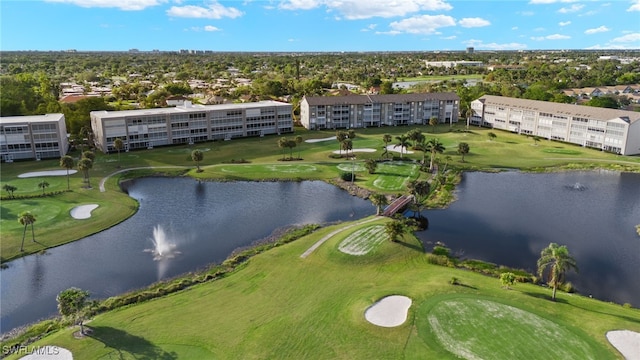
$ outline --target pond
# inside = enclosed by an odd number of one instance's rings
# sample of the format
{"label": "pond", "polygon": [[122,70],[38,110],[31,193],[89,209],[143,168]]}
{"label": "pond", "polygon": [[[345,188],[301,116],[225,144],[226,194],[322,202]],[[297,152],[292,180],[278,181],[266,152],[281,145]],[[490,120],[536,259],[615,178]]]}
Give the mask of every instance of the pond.
{"label": "pond", "polygon": [[[1,332],[56,314],[56,296],[60,291],[73,286],[89,290],[93,298],[105,298],[148,285],[157,281],[202,268],[212,263],[220,263],[235,250],[267,237],[276,229],[292,225],[354,220],[375,214],[375,207],[368,201],[350,195],[345,191],[320,181],[291,182],[200,182],[187,178],[145,178],[131,181],[125,186],[130,195],[139,201],[139,211],[132,217],[114,227],[76,242],[48,250],[46,254],[29,256],[12,261],[7,269],[1,271]],[[154,231],[159,225],[173,248],[173,257],[154,260]]]}
{"label": "pond", "polygon": [[599,171],[532,174],[516,172],[488,173],[466,173],[457,189],[458,200],[446,209],[422,212],[429,220],[429,229],[418,234],[428,252],[437,241],[447,245],[453,253],[463,258],[478,259],[526,270],[535,274],[540,251],[552,242],[567,246],[577,263],[580,273],[568,272],[567,277],[580,293],[604,300],[640,306],[640,239],[634,227],[640,223],[640,174]]}

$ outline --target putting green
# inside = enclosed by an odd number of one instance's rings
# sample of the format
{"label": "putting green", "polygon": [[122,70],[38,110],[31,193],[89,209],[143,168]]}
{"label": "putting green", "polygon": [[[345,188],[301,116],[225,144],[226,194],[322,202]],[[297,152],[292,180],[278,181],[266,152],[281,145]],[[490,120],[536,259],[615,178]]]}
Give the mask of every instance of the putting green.
{"label": "putting green", "polygon": [[302,173],[313,172],[317,170],[316,166],[308,164],[266,164],[264,165],[233,165],[223,166],[219,168],[221,172],[238,174],[255,173],[260,173],[262,172],[267,173],[271,172],[286,173]]}
{"label": "putting green", "polygon": [[419,336],[427,343],[436,345],[459,358],[469,359],[596,359],[594,344],[590,338],[578,334],[573,330],[547,319],[515,307],[480,298],[459,296],[438,301],[425,303],[420,307],[417,321]]}
{"label": "putting green", "polygon": [[338,165],[337,164],[337,168],[342,171],[349,172],[353,171],[358,172],[362,172],[366,170],[365,166],[361,163],[357,163],[353,164],[354,163],[342,163]]}

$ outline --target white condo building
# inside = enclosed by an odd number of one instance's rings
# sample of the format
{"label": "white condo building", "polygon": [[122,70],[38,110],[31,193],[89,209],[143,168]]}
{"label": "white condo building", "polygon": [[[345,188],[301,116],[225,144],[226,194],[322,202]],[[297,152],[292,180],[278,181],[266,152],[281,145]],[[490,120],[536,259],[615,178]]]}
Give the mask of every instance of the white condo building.
{"label": "white condo building", "polygon": [[250,103],[212,105],[193,105],[188,101],[182,106],[148,109],[117,111],[91,111],[91,123],[96,147],[105,153],[115,150],[113,143],[116,138],[122,139],[126,150],[174,144],[191,144],[198,142],[216,140],[229,140],[233,138],[288,133],[293,132],[292,108],[291,104],[274,101],[262,101]]}
{"label": "white condo building", "polygon": [[469,120],[470,124],[490,127],[528,135],[537,136],[551,140],[561,141],[598,149],[623,155],[629,155],[640,154],[640,112],[541,101],[488,95],[484,95],[471,103],[472,114]]}
{"label": "white condo building", "polygon": [[311,130],[322,129],[355,128],[423,124],[428,124],[431,118],[436,117],[439,123],[454,123],[458,121],[459,106],[460,98],[454,93],[414,93],[410,94],[357,95],[337,96],[321,96],[305,97],[301,100],[300,107],[301,122],[304,127]]}
{"label": "white condo building", "polygon": [[11,162],[15,160],[26,159],[34,159],[59,158],[65,155],[68,150],[68,144],[67,133],[64,114],[59,113],[42,115],[22,116],[0,117],[0,152],[1,160],[5,162]]}

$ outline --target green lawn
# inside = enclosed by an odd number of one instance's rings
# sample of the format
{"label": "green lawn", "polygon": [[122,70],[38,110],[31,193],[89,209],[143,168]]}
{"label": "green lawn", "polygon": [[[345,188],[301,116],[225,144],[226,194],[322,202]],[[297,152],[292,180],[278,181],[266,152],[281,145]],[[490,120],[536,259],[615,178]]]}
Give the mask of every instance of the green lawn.
{"label": "green lawn", "polygon": [[[376,224],[363,224],[332,237],[304,260],[300,255],[322,237],[347,223],[321,229],[296,241],[255,256],[244,266],[225,278],[193,287],[181,292],[99,315],[88,324],[94,331],[91,337],[76,340],[72,335],[73,329],[65,329],[38,341],[33,345],[57,345],[71,350],[77,359],[175,359],[207,358],[212,359],[455,359],[433,332],[438,329],[429,323],[431,316],[451,329],[448,336],[456,342],[479,342],[481,346],[476,352],[491,351],[490,359],[507,359],[522,358],[511,354],[504,347],[516,347],[529,358],[578,359],[616,359],[616,350],[606,342],[605,331],[616,329],[640,330],[640,311],[575,295],[560,293],[557,302],[549,301],[551,290],[530,284],[516,284],[511,291],[502,289],[498,279],[466,271],[432,265],[428,263],[418,240],[407,234],[400,243],[382,242],[374,251],[358,256],[344,254],[337,248],[344,239]],[[392,328],[382,328],[367,322],[364,315],[366,309],[381,298],[394,294],[408,296],[413,300],[408,319],[403,325]],[[451,276],[457,277],[462,285],[450,285]]]}
{"label": "green lawn", "polygon": [[[537,143],[530,138],[496,130],[497,138],[489,142],[488,129],[472,128],[466,133],[463,125],[450,126],[443,124],[433,128],[429,126],[371,128],[357,130],[352,148],[372,148],[378,151],[371,153],[356,153],[357,160],[353,162],[334,158],[333,152],[339,148],[337,141],[333,140],[310,143],[303,142],[291,152],[303,160],[281,161],[284,150],[277,147],[278,136],[271,136],[165,147],[120,153],[98,154],[90,176],[92,188],[87,189],[79,172],[70,176],[70,192],[51,197],[10,200],[4,191],[1,205],[0,224],[2,239],[0,246],[1,262],[82,238],[116,224],[130,216],[138,209],[135,201],[119,191],[117,184],[123,178],[161,173],[176,176],[186,175],[204,179],[237,180],[331,180],[343,171],[348,172],[355,166],[357,174],[356,184],[372,191],[395,194],[403,191],[407,181],[421,177],[426,178],[428,174],[419,172],[416,164],[405,162],[381,163],[375,174],[368,174],[364,169],[364,160],[371,159],[381,160],[383,146],[382,135],[389,132],[394,137],[415,128],[421,129],[428,139],[436,137],[445,145],[445,153],[437,155],[440,161],[450,167],[469,170],[516,169],[535,170],[549,168],[583,169],[596,168],[625,171],[640,171],[640,157],[624,157],[563,143],[544,140]],[[32,171],[61,170],[58,159],[49,160],[2,163],[0,174],[0,188],[6,184],[16,186],[15,196],[37,196],[43,192],[37,185],[43,180],[48,182],[47,193],[67,190],[67,176],[31,178],[18,178],[20,174]],[[19,250],[23,229],[18,225],[17,214],[27,209],[36,216],[35,230],[37,243],[29,243],[22,254]],[[69,216],[69,211],[74,205],[99,204],[91,219],[79,221]],[[287,136],[300,136],[304,139],[324,139],[335,135],[334,131],[311,131],[296,128],[296,133]],[[120,170],[152,166],[151,170],[138,170],[112,176],[106,183],[107,192],[101,193],[98,187],[100,180]],[[189,154],[196,149],[203,151],[202,172],[198,174]],[[459,142],[467,142],[471,148],[463,163],[456,151]],[[424,155],[420,152],[404,155],[404,159],[420,161]],[[70,155],[78,158],[80,154],[76,151]],[[286,148],[284,154],[287,158],[291,153]]]}

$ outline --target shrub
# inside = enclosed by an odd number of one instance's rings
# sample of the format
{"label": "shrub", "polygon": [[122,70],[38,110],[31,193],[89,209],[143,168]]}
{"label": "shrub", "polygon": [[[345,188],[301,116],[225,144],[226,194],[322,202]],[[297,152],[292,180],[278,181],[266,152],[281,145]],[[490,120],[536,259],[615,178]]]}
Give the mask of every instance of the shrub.
{"label": "shrub", "polygon": [[452,277],[449,282],[450,282],[451,285],[459,285],[460,283],[459,284],[459,279],[455,277]]}
{"label": "shrub", "polygon": [[342,180],[345,181],[351,181],[356,179],[356,175],[355,173],[347,172],[341,172],[339,175]]}
{"label": "shrub", "polygon": [[435,245],[432,251],[432,254],[440,256],[443,256],[450,257],[450,249],[447,248],[443,246]]}
{"label": "shrub", "polygon": [[455,264],[453,262],[449,257],[441,255],[427,254],[427,262],[430,264],[444,266],[450,267],[454,267]]}
{"label": "shrub", "polygon": [[563,283],[559,288],[563,291],[568,293],[572,293],[576,292],[576,289],[574,285],[570,282],[565,282],[567,283]]}
{"label": "shrub", "polygon": [[624,302],[623,307],[627,309],[631,309],[632,307],[633,306],[629,303],[625,303]]}

